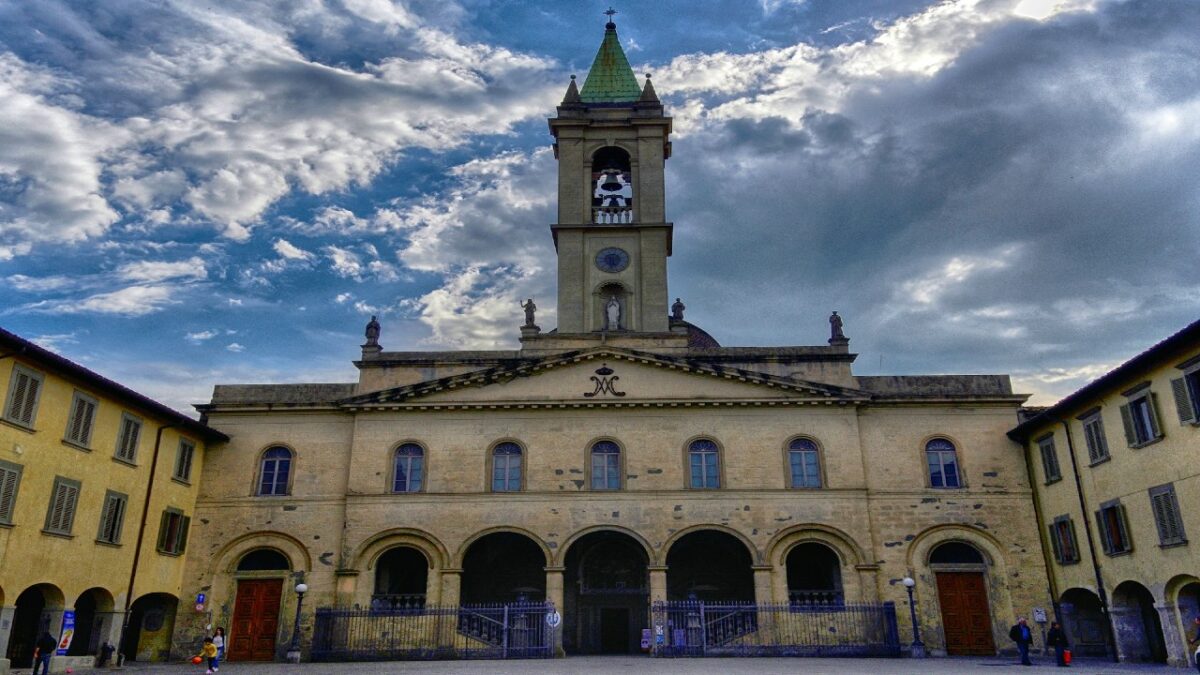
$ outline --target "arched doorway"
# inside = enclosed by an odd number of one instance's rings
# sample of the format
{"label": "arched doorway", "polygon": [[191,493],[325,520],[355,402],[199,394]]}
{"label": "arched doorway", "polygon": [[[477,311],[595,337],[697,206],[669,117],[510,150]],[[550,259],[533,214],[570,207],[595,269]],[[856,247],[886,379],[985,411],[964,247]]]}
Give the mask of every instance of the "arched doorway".
{"label": "arched doorway", "polygon": [[844,604],[844,595],[842,583],[841,562],[836,552],[826,545],[815,542],[805,542],[795,546],[787,553],[786,564],[789,603],[795,605],[818,606],[839,606]]}
{"label": "arched doorway", "polygon": [[276,657],[276,643],[280,627],[280,608],[285,579],[291,574],[292,566],[288,557],[278,550],[269,548],[260,548],[249,551],[240,558],[236,567],[236,590],[233,617],[229,631],[228,658],[232,661],[271,661]]}
{"label": "arched doorway", "polygon": [[950,655],[992,655],[996,653],[986,581],[987,564],[982,553],[972,545],[959,541],[950,541],[937,546],[930,552],[929,565],[936,578],[946,651]]}
{"label": "arched doorway", "polygon": [[139,598],[131,605],[130,614],[121,647],[121,652],[127,661],[166,661],[170,659],[171,642],[178,601],[173,595],[162,593],[152,593]]}
{"label": "arched doorway", "polygon": [[99,653],[100,647],[108,631],[113,614],[114,604],[111,594],[103,588],[93,588],[83,592],[75,602],[75,633],[68,650],[68,655],[75,656],[95,655]]}
{"label": "arched doorway", "polygon": [[384,552],[375,563],[375,573],[374,590],[371,601],[371,609],[377,611],[387,611],[401,609],[419,608],[425,606],[429,568],[429,562],[423,553],[417,549],[407,546],[398,546]]}
{"label": "arched doorway", "polygon": [[[1182,587],[1178,592],[1176,598],[1176,604],[1178,615],[1182,625],[1184,642],[1193,639],[1197,630],[1194,620],[1200,617],[1200,582],[1192,582]],[[1184,651],[1193,659],[1192,664],[1195,665],[1195,645],[1185,645]]]}
{"label": "arched doorway", "polygon": [[641,629],[648,627],[649,592],[648,559],[644,547],[631,536],[616,531],[600,531],[587,534],[571,544],[565,559],[563,644],[568,653],[590,654],[603,653],[635,653],[639,650]]}
{"label": "arched doorway", "polygon": [[1152,593],[1146,587],[1135,581],[1126,581],[1116,587],[1113,593],[1111,615],[1116,636],[1118,653],[1122,661],[1134,661],[1166,663],[1167,655],[1161,622]]}
{"label": "arched doorway", "polygon": [[465,605],[489,603],[539,602],[545,599],[545,567],[547,563],[545,554],[538,544],[525,535],[509,532],[497,532],[481,537],[472,543],[464,555],[461,588],[461,602]]}
{"label": "arched doorway", "polygon": [[1061,597],[1059,610],[1071,649],[1076,654],[1082,656],[1107,656],[1109,647],[1103,613],[1099,597],[1087,589],[1073,588],[1064,592]]}
{"label": "arched doorway", "polygon": [[671,546],[667,556],[667,600],[699,600],[709,602],[753,602],[755,598],[751,555],[745,544],[733,535],[717,530],[699,530],[684,535]]}
{"label": "arched doorway", "polygon": [[32,665],[32,655],[37,638],[44,632],[48,631],[57,639],[60,625],[54,625],[56,615],[60,620],[64,602],[63,593],[53,584],[37,584],[26,589],[17,597],[8,646],[7,655],[13,668],[24,668]]}

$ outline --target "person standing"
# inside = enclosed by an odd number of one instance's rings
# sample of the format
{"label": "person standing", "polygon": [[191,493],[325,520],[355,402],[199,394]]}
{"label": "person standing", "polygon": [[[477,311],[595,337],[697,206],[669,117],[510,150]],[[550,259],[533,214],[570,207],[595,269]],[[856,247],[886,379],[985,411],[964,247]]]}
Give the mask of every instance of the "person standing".
{"label": "person standing", "polygon": [[1021,659],[1021,664],[1027,666],[1031,666],[1032,664],[1029,658],[1029,647],[1033,640],[1033,634],[1028,625],[1025,617],[1020,617],[1015,625],[1010,630],[1009,637],[1016,643]]}
{"label": "person standing", "polygon": [[207,662],[207,666],[206,675],[211,675],[219,671],[219,662],[217,654],[217,649],[213,642],[213,638],[209,637],[205,637],[202,649],[198,656],[203,660]]}
{"label": "person standing", "polygon": [[1055,649],[1057,664],[1060,667],[1069,667],[1064,656],[1069,647],[1065,632],[1057,621],[1053,621],[1046,637],[1047,646],[1051,646]]}
{"label": "person standing", "polygon": [[215,630],[213,638],[213,642],[217,649],[217,657],[219,661],[223,661],[225,657],[225,629],[218,626]]}
{"label": "person standing", "polygon": [[[1189,641],[1189,645],[1197,645],[1200,641],[1200,615],[1198,615],[1194,618],[1193,627],[1195,631],[1194,637]],[[1193,657],[1197,670],[1200,671],[1200,646],[1197,646],[1193,654]]]}
{"label": "person standing", "polygon": [[40,666],[44,675],[49,675],[49,666],[51,658],[55,653],[57,648],[57,641],[48,631],[44,631],[36,642],[33,663],[33,668],[32,675],[38,675]]}

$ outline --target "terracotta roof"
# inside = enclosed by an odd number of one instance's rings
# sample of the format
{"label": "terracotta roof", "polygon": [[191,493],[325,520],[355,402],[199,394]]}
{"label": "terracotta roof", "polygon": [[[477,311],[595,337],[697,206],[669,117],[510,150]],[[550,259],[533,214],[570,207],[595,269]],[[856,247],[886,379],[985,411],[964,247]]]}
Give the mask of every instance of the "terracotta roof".
{"label": "terracotta roof", "polygon": [[19,356],[43,365],[49,370],[84,383],[91,389],[128,403],[133,407],[165,419],[174,426],[184,429],[211,442],[224,442],[230,440],[226,435],[171,408],[145,396],[68,359],[4,329],[0,328],[0,357]]}

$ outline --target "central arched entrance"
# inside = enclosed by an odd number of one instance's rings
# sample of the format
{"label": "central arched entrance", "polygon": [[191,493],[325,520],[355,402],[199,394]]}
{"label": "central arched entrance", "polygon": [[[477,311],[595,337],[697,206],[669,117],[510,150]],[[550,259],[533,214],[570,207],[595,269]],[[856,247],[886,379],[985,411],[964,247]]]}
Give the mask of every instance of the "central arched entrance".
{"label": "central arched entrance", "polygon": [[472,542],[463,557],[461,591],[461,602],[465,605],[542,602],[545,598],[545,578],[546,556],[542,548],[527,536],[512,532],[496,532],[484,536]]}
{"label": "central arched entrance", "polygon": [[649,589],[647,554],[643,546],[631,536],[616,531],[599,531],[587,534],[573,543],[567,552],[564,581],[564,621],[563,646],[568,653],[585,654],[611,653],[622,654],[636,653],[640,647],[641,629],[648,627]]}

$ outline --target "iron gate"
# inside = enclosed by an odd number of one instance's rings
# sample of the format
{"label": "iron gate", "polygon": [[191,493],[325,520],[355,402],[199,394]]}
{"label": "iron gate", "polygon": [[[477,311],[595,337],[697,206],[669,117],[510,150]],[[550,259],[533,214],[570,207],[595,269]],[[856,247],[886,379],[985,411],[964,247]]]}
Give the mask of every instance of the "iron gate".
{"label": "iron gate", "polygon": [[554,655],[552,630],[547,624],[545,616],[555,608],[550,603],[522,603],[449,607],[419,606],[359,610],[320,608],[316,609],[311,655],[313,661],[370,661],[486,658],[491,659],[544,658]]}
{"label": "iron gate", "polygon": [[655,602],[652,608],[653,655],[663,657],[706,656],[899,656],[900,648],[894,603],[821,605],[811,604],[708,603],[700,601]]}

